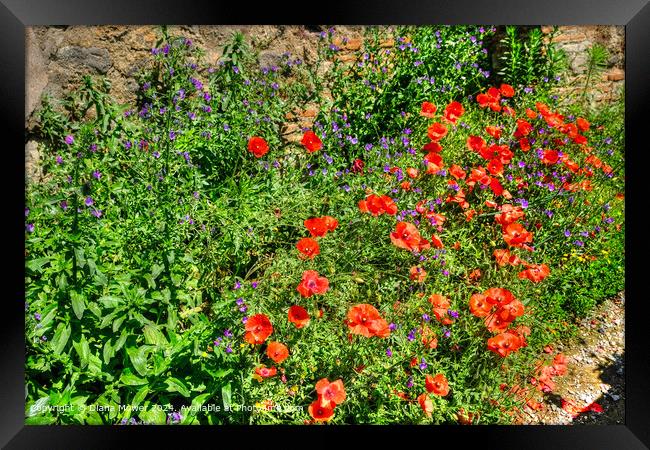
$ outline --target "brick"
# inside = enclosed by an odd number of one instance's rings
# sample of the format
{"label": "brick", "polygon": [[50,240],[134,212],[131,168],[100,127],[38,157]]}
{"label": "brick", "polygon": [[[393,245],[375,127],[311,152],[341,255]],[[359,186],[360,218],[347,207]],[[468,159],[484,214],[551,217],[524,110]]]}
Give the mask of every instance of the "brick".
{"label": "brick", "polygon": [[392,39],[386,39],[380,41],[380,47],[383,48],[392,47],[395,45],[395,41]]}
{"label": "brick", "polygon": [[313,108],[310,108],[305,110],[300,114],[302,118],[311,118],[316,117],[317,113],[318,115],[318,110],[317,110]]}
{"label": "brick", "polygon": [[347,44],[345,44],[344,48],[350,50],[357,50],[361,48],[362,43],[362,39],[358,38],[353,38],[348,40]]}
{"label": "brick", "polygon": [[560,33],[553,38],[553,43],[566,42],[581,42],[587,40],[587,36],[583,33],[575,32],[570,32],[566,33]]}
{"label": "brick", "polygon": [[287,135],[299,132],[300,128],[298,124],[292,123],[286,123],[284,126],[282,134]]}
{"label": "brick", "polygon": [[617,68],[612,68],[607,74],[607,79],[610,81],[617,81],[624,80],[625,78],[625,74],[624,70]]}
{"label": "brick", "polygon": [[346,63],[352,62],[356,60],[356,56],[354,54],[350,54],[349,53],[345,54],[339,54],[338,57],[339,61]]}

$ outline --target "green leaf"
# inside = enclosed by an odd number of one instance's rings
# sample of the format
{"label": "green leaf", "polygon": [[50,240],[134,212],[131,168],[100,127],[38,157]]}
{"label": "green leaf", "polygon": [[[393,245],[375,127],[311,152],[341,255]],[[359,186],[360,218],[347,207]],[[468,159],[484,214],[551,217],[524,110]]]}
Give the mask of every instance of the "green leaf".
{"label": "green leaf", "polygon": [[186,424],[191,424],[194,418],[197,414],[207,399],[208,399],[213,395],[210,393],[206,393],[199,395],[193,399],[190,407],[186,414],[183,418],[181,424],[185,425]]}
{"label": "green leaf", "polygon": [[137,393],[134,396],[131,402],[131,404],[133,407],[137,406],[144,400],[150,389],[149,386],[143,386],[143,387],[139,389]]}
{"label": "green leaf", "polygon": [[105,364],[109,364],[110,361],[115,354],[115,351],[111,344],[111,340],[110,339],[104,344],[103,351],[103,359]]}
{"label": "green leaf", "polygon": [[86,263],[85,254],[84,250],[81,248],[74,248],[74,252],[76,261],[79,267],[80,268],[81,268],[85,267]]}
{"label": "green leaf", "polygon": [[113,332],[117,332],[122,324],[126,318],[126,315],[122,315],[114,320],[112,327]]}
{"label": "green leaf", "polygon": [[229,383],[221,387],[223,405],[225,410],[229,410],[231,406],[231,383]]}
{"label": "green leaf", "polygon": [[167,385],[167,392],[177,392],[186,397],[190,397],[190,392],[186,385],[182,381],[177,378],[173,377],[169,377],[165,382]]}
{"label": "green leaf", "polygon": [[73,345],[78,355],[80,360],[80,364],[81,368],[85,368],[88,364],[90,355],[90,350],[89,345],[85,337],[83,335],[78,343],[73,341]]}
{"label": "green leaf", "polygon": [[164,335],[157,326],[148,324],[145,325],[143,330],[146,343],[158,346],[167,346],[168,342]]}
{"label": "green leaf", "polygon": [[87,308],[98,318],[102,318],[102,312],[100,307],[94,302],[91,302],[87,304]]}
{"label": "green leaf", "polygon": [[26,419],[25,421],[25,425],[50,425],[55,423],[56,422],[56,418],[52,416],[34,416],[36,417],[31,417]]}
{"label": "green leaf", "polygon": [[146,274],[142,277],[144,277],[148,284],[149,288],[154,289],[156,288],[156,284],[153,277],[149,274]]}
{"label": "green leaf", "polygon": [[123,303],[123,299],[119,297],[111,296],[101,296],[98,301],[105,307],[108,308],[114,308],[121,305]]}
{"label": "green leaf", "polygon": [[72,305],[73,310],[77,318],[80,320],[82,319],[86,306],[85,303],[85,299],[82,294],[78,293],[75,291],[71,291],[70,294]]}
{"label": "green leaf", "polygon": [[71,334],[71,329],[69,324],[59,323],[51,342],[53,348],[53,352],[57,355],[61,354],[65,348],[69,338]]}
{"label": "green leaf", "polygon": [[[88,369],[91,374],[95,376],[99,376],[102,375],[102,362],[100,358],[96,355],[91,353],[88,360]],[[106,376],[112,379],[112,375],[106,373]]]}
{"label": "green leaf", "polygon": [[51,258],[49,257],[40,257],[42,258],[37,258],[26,262],[26,268],[33,272],[42,273],[42,270],[43,266],[49,262]]}
{"label": "green leaf", "polygon": [[46,396],[40,398],[31,405],[26,413],[26,417],[31,417],[42,414],[47,411],[47,407],[50,402],[50,396]]}
{"label": "green leaf", "polygon": [[164,269],[164,266],[162,265],[154,264],[152,268],[152,273],[151,275],[154,280],[161,274]]}
{"label": "green leaf", "polygon": [[148,382],[147,380],[139,377],[131,373],[130,369],[125,369],[122,373],[119,380],[122,384],[130,386],[146,385]]}
{"label": "green leaf", "polygon": [[145,376],[148,374],[147,363],[147,353],[152,349],[148,346],[142,346],[136,349],[137,348],[131,347],[127,348],[127,353],[135,369],[141,376]]}
{"label": "green leaf", "polygon": [[93,279],[97,285],[101,286],[105,286],[108,284],[108,280],[106,276],[100,271],[97,269],[96,271]]}
{"label": "green leaf", "polygon": [[120,350],[126,341],[128,334],[127,330],[123,329],[120,338],[118,339],[113,347],[114,351],[117,352]]}
{"label": "green leaf", "polygon": [[166,424],[167,417],[163,409],[159,407],[154,406],[147,410],[140,412],[139,417],[141,420],[148,424],[162,425]]}
{"label": "green leaf", "polygon": [[93,259],[87,259],[86,261],[89,271],[89,273],[92,277],[96,272],[97,270],[95,260]]}

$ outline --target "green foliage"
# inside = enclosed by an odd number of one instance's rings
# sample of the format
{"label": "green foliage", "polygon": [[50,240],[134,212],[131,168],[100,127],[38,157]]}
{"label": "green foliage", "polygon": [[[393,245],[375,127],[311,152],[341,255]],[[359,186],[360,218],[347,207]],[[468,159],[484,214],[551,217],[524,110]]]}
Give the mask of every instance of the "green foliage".
{"label": "green foliage", "polygon": [[550,42],[557,31],[556,28],[545,38],[539,27],[533,27],[525,34],[520,27],[512,26],[505,26],[505,36],[500,41],[504,49],[500,57],[501,63],[501,69],[498,73],[503,81],[514,86],[528,86],[539,83],[544,79],[549,79],[553,78],[566,69],[566,54]]}
{"label": "green foliage", "polygon": [[[474,97],[496,83],[487,72],[488,55],[481,49],[494,29],[477,27],[404,27],[396,30],[370,27],[355,61],[342,62],[335,29],[324,33],[318,60],[310,66],[286,56],[282,67],[262,67],[241,34],[234,35],[217,67],[206,67],[201,49],[162,28],[151,63],[141,75],[137,101],[132,105],[114,105],[107,82],[86,78],[76,93],[61,101],[48,100],[41,110],[38,135],[42,138],[44,181],[26,186],[26,424],[178,423],[183,424],[300,424],[311,418],[307,407],[316,400],[314,386],[321,378],[344,380],[347,399],[337,407],[332,423],[455,423],[461,410],[476,413],[474,423],[510,423],[509,411],[521,402],[499,388],[528,380],[541,349],[571,327],[572,318],[586,314],[596,303],[622,289],[624,277],[624,205],[619,195],[624,189],[624,134],[620,104],[583,116],[578,104],[566,112],[566,124],[582,116],[592,123],[585,132],[594,156],[612,168],[610,175],[598,169],[579,143],[567,138],[560,148],[589,173],[571,173],[564,165],[543,165],[537,151],[567,137],[541,117],[529,118],[534,136],[546,135],[525,153],[511,137],[526,110],[541,102],[558,109],[545,83],[503,100],[516,111],[516,117],[480,108]],[[489,162],[466,146],[470,134],[509,147],[515,155],[498,180],[512,196],[508,201],[488,187],[462,185],[473,216],[455,200],[449,172],[428,171],[421,154],[431,120],[420,115],[422,101],[435,102],[439,119],[452,99],[461,102],[465,111],[441,141],[446,170],[456,163],[467,171]],[[528,311],[513,323],[531,328],[527,346],[504,359],[485,348],[491,335],[482,320],[470,313],[468,298],[491,287],[508,287]],[[524,267],[497,266],[493,252],[507,247],[490,202],[523,206],[525,228],[534,232],[534,252],[516,246],[509,249],[527,264],[548,264],[552,273],[539,284],[518,276]],[[323,149],[311,153],[280,138],[287,115],[309,102],[320,104],[312,129],[323,141]],[[351,305],[371,303],[394,328],[386,339],[351,335],[345,323]],[[290,358],[275,365],[266,354],[266,345],[246,344],[244,317],[265,313],[274,326],[270,339],[287,345]],[[444,246],[415,254],[392,245],[389,236],[399,221],[416,222],[423,237],[439,236]],[[543,73],[538,36],[531,32],[514,65],[520,83],[538,82]],[[329,215],[339,220],[337,228],[318,238],[320,253],[313,259],[301,258],[295,244],[308,234],[304,220]],[[451,389],[448,396],[432,398],[435,413],[427,419],[415,399],[425,391],[424,376],[445,373]],[[361,214],[358,203],[372,193],[396,199],[397,215]],[[295,290],[306,270],[315,270],[330,281],[327,293],[304,298]],[[445,295],[458,318],[440,324],[427,300],[433,294]],[[300,330],[286,319],[291,305],[306,307],[312,320]],[[246,148],[252,135],[266,139],[270,151],[258,159]],[[430,327],[439,340],[436,348],[422,346],[422,327]],[[275,377],[262,380],[255,372],[262,364],[279,368]],[[429,273],[423,284],[411,280],[410,269],[417,266]],[[485,133],[486,125],[502,127],[503,137],[494,140]],[[593,189],[559,189],[589,180]],[[444,216],[444,223],[433,223],[426,210]]]}

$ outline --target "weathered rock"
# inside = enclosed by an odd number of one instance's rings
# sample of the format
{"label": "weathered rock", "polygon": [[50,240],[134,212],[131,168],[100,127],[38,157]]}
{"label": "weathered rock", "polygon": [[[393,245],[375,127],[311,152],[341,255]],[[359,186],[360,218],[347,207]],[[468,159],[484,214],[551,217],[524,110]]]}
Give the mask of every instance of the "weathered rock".
{"label": "weathered rock", "polygon": [[25,119],[26,121],[40,103],[43,92],[48,83],[47,64],[44,53],[40,52],[33,30],[27,27],[26,34],[26,76],[27,78],[25,98]]}
{"label": "weathered rock", "polygon": [[56,57],[61,63],[69,65],[73,67],[82,68],[90,68],[94,69],[99,73],[103,74],[107,73],[112,64],[110,54],[108,50],[104,48],[99,48],[93,47],[87,48],[72,46],[68,46],[60,49],[57,53]]}
{"label": "weathered rock", "polygon": [[40,156],[37,143],[34,141],[29,141],[25,147],[25,173],[26,181],[30,183],[39,181],[42,174],[40,166]]}

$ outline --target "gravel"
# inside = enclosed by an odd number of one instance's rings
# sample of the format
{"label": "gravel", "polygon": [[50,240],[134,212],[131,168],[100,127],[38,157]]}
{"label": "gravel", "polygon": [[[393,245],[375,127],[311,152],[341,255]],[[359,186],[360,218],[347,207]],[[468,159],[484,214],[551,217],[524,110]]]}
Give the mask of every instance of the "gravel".
{"label": "gravel", "polygon": [[[563,425],[584,424],[611,425],[624,423],[625,398],[624,369],[625,360],[624,345],[625,298],[623,292],[614,298],[604,301],[590,315],[579,322],[580,332],[576,339],[555,346],[556,350],[561,348],[567,359],[568,370],[566,375],[556,378],[556,388],[552,393],[545,395],[542,401],[543,409],[535,411],[524,407],[523,424]],[[594,402],[603,407],[603,413],[585,412],[574,417],[559,407],[559,398],[572,402],[578,407],[584,407]]]}

